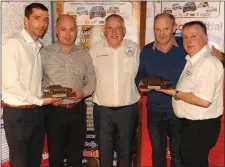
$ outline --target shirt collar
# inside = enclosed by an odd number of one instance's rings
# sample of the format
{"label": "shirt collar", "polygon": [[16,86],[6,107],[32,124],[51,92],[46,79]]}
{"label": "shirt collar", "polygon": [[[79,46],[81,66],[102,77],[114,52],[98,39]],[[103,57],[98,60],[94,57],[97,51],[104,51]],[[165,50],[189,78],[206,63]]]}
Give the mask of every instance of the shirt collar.
{"label": "shirt collar", "polygon": [[[107,40],[104,40],[103,43],[103,47],[107,47],[111,48],[108,43]],[[123,39],[121,43],[120,47],[124,45],[126,45],[126,43],[124,39]]]}
{"label": "shirt collar", "polygon": [[[175,37],[173,37],[172,40],[172,46],[174,46],[179,47],[179,46],[176,41]],[[155,50],[156,48],[161,51],[158,46],[157,48],[157,44],[158,45],[157,41],[154,41],[153,46],[153,48],[151,49]]]}
{"label": "shirt collar", "polygon": [[[56,51],[58,52],[62,50],[62,48],[59,43],[60,42],[56,41],[54,46],[55,46]],[[76,49],[76,45],[74,43],[73,46],[71,50],[70,51],[70,52],[74,52]]]}
{"label": "shirt collar", "polygon": [[205,54],[205,53],[209,51],[211,49],[207,46],[209,45],[205,45],[199,52],[192,56],[187,55],[185,58],[187,58],[185,59],[191,63],[191,65],[192,65],[196,64]]}
{"label": "shirt collar", "polygon": [[27,43],[36,43],[37,48],[39,49],[43,46],[43,42],[39,37],[35,42],[28,32],[24,29],[21,31],[21,33]]}

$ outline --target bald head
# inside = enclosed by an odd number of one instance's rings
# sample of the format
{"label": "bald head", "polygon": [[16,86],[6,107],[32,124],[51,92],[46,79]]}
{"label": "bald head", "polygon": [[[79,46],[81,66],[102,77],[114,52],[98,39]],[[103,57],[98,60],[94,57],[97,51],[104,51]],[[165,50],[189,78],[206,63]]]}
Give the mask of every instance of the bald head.
{"label": "bald head", "polygon": [[172,14],[164,13],[159,13],[161,14],[157,14],[154,19],[154,23],[159,19],[167,19],[171,21],[172,26],[176,25],[175,24],[175,18]]}
{"label": "bald head", "polygon": [[75,41],[77,33],[77,27],[76,20],[73,16],[66,14],[65,15],[61,15],[57,20],[56,25],[56,35],[58,39],[59,43],[61,46],[62,47],[72,47]]}
{"label": "bald head", "polygon": [[60,25],[62,21],[67,21],[75,24],[76,26],[76,20],[73,16],[66,14],[62,15],[61,15],[57,18],[56,23],[56,27],[59,23]]}

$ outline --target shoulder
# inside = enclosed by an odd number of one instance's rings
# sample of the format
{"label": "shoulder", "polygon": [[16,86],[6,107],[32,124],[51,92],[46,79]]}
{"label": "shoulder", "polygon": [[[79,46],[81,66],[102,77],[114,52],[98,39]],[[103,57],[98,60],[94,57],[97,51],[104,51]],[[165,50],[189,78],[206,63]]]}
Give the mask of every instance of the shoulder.
{"label": "shoulder", "polygon": [[76,45],[74,43],[75,50],[74,51],[74,55],[77,55],[73,58],[78,58],[78,57],[84,60],[88,60],[92,58],[91,57],[87,49],[80,47],[82,46]]}
{"label": "shoulder", "polygon": [[143,47],[142,51],[152,51],[153,49],[154,41],[152,42],[147,44]]}
{"label": "shoulder", "polygon": [[56,48],[55,42],[54,44],[51,44],[46,46],[41,49],[41,53],[49,52],[53,52]]}
{"label": "shoulder", "polygon": [[210,52],[209,52],[205,54],[201,62],[200,61],[200,65],[202,68],[209,69],[218,71],[222,71],[220,72],[224,71],[223,66],[220,60],[214,56],[212,56]]}
{"label": "shoulder", "polygon": [[[149,52],[150,54],[153,50],[153,46],[154,42],[152,42],[150,43],[145,45],[141,51],[141,56],[144,56],[148,54],[149,56]],[[151,53],[150,55],[152,55]]]}
{"label": "shoulder", "polygon": [[104,46],[105,45],[101,42],[102,43],[97,43],[92,46],[89,50],[90,53],[93,54],[96,52],[100,51],[100,49],[101,51]]}
{"label": "shoulder", "polygon": [[2,42],[3,47],[5,45],[11,45],[9,46],[14,47],[21,44],[25,42],[25,41],[21,34],[20,33],[16,33],[12,35],[7,38],[3,41]]}
{"label": "shoulder", "polygon": [[124,39],[125,46],[126,45],[127,45],[136,49],[139,49],[140,48],[138,44],[137,43],[133,41],[128,39]]}

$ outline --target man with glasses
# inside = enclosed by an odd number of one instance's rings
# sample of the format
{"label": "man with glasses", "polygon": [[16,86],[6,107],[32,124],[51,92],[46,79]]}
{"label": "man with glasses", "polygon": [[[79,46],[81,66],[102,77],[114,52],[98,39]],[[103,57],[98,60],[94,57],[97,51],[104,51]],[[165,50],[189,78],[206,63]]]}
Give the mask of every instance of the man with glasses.
{"label": "man with glasses", "polygon": [[135,43],[129,40],[122,38],[125,36],[126,30],[124,23],[124,20],[120,15],[112,14],[105,19],[104,34],[106,39],[103,43],[99,43],[89,50],[93,60],[94,68],[96,75],[97,85],[93,97],[94,107],[93,111],[94,115],[94,123],[96,135],[100,153],[100,167],[112,167],[114,150],[117,152],[117,167],[131,167],[132,161],[132,147],[137,129],[138,117],[138,105],[137,103],[140,97],[137,89],[135,85],[135,77],[137,73],[139,62],[139,52],[140,54],[139,46]]}

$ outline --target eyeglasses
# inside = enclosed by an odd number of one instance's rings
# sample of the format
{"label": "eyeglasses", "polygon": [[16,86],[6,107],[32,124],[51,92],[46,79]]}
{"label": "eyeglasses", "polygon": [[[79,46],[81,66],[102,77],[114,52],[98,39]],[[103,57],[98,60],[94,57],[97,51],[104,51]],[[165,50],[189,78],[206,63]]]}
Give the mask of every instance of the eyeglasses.
{"label": "eyeglasses", "polygon": [[124,28],[120,27],[111,28],[113,27],[108,27],[107,26],[106,31],[111,32],[115,31],[118,32],[122,30]]}

